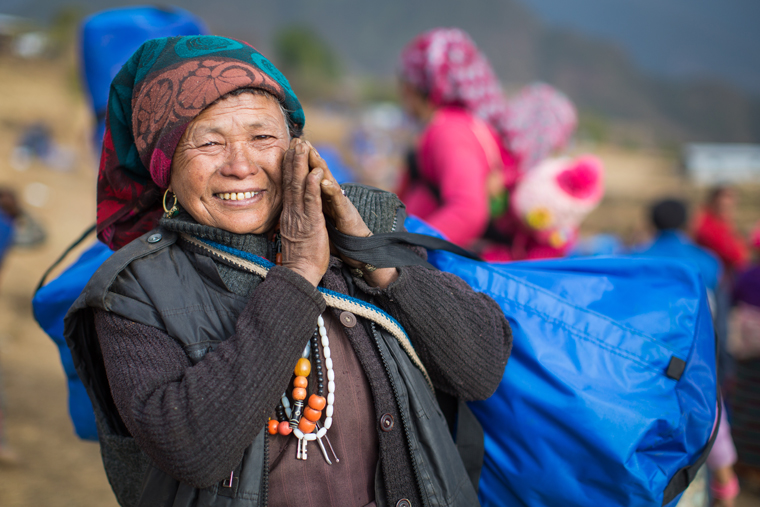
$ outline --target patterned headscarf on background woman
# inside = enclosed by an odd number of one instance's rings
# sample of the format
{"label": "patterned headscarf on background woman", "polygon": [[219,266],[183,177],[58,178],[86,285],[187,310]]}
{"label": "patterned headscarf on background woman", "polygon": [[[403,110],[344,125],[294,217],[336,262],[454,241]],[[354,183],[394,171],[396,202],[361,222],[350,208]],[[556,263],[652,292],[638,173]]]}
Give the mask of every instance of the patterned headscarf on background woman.
{"label": "patterned headscarf on background woman", "polygon": [[574,105],[562,92],[544,83],[533,83],[520,91],[509,103],[509,116],[506,122],[507,136],[509,140],[509,149],[519,158],[522,171],[530,170],[551,154],[564,148],[572,136],[577,123],[577,114]]}
{"label": "patterned headscarf on background woman", "polygon": [[426,95],[435,107],[454,105],[461,107],[490,124],[498,134],[504,146],[517,157],[521,171],[528,170],[552,152],[562,148],[568,141],[576,125],[576,115],[574,107],[564,94],[546,84],[540,83],[527,87],[512,101],[506,100],[501,86],[488,60],[479,50],[468,34],[458,28],[436,28],[418,36],[405,47],[401,55],[401,78]]}
{"label": "patterned headscarf on background woman", "polygon": [[288,114],[288,119],[300,135],[305,121],[302,108],[287,80],[268,60],[247,43],[216,36],[183,36],[149,40],[143,44],[128,61],[112,82],[97,187],[97,231],[99,239],[115,250],[155,227],[162,212],[161,197],[169,183],[172,158],[177,145],[188,124],[209,105],[225,94],[240,88],[257,88],[267,91],[277,98]]}
{"label": "patterned headscarf on background woman", "polygon": [[503,137],[506,132],[507,104],[500,84],[488,60],[478,49],[467,33],[457,28],[436,28],[418,36],[405,47],[401,55],[401,77],[426,95],[436,108],[449,105],[459,106],[486,121]]}

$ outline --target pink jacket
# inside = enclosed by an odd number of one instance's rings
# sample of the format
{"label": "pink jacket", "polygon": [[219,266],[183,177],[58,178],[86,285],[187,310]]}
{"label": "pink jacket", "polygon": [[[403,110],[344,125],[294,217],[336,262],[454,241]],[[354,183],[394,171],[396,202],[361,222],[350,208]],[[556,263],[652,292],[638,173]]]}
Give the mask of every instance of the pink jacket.
{"label": "pink jacket", "polygon": [[[491,169],[485,149],[475,133],[475,120],[471,114],[460,108],[444,107],[437,110],[434,116],[421,135],[418,143],[417,160],[422,181],[410,181],[398,192],[410,213],[419,217],[441,232],[452,242],[466,248],[483,235],[488,223],[490,212],[486,184],[486,180]],[[489,133],[497,144],[505,170],[507,184],[514,182],[516,171],[516,161],[501,146],[495,133],[489,126]],[[430,189],[429,184],[438,189],[440,202]]]}

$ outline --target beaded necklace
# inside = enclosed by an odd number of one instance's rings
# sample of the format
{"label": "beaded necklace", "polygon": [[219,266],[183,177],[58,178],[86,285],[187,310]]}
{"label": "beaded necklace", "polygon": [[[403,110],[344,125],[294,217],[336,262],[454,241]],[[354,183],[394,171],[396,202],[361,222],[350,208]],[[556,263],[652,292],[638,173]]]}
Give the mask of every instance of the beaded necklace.
{"label": "beaded necklace", "polygon": [[[267,426],[270,435],[280,434],[286,436],[292,433],[298,440],[296,459],[307,460],[307,442],[316,440],[327,463],[332,464],[322,440],[326,440],[336,462],[339,460],[326,434],[332,425],[334,409],[335,376],[328,337],[323,318],[320,314],[317,322],[318,326],[294,368],[293,388],[291,394],[293,401],[292,406],[286,392],[282,395],[280,404],[276,408],[277,420],[269,420]],[[311,372],[312,360],[316,368],[317,380],[317,392],[308,398],[308,404],[304,406],[307,395],[308,377]],[[275,257],[277,266],[282,264],[281,258],[279,233],[277,230],[273,239],[276,253]],[[319,349],[320,342],[323,349],[322,354],[325,358],[324,365],[327,371],[327,397],[324,396],[324,387],[323,364]],[[320,425],[323,409],[326,409],[324,424]]]}
{"label": "beaded necklace", "polygon": [[[287,436],[292,433],[299,441],[296,459],[307,460],[307,442],[316,440],[327,463],[332,464],[322,440],[325,439],[336,461],[340,462],[326,434],[332,425],[334,410],[335,377],[328,337],[321,314],[318,318],[318,328],[305,348],[301,358],[297,361],[294,371],[295,377],[291,394],[293,401],[292,405],[286,393],[282,395],[281,402],[277,408],[277,420],[268,421],[268,432],[273,435],[279,434]],[[311,372],[311,361],[316,365],[317,379],[317,393],[310,396],[305,407],[308,383],[308,376]],[[324,396],[324,379],[319,347],[320,341],[323,348],[324,364],[327,370],[327,397]],[[323,408],[325,412],[324,424],[320,425]]]}

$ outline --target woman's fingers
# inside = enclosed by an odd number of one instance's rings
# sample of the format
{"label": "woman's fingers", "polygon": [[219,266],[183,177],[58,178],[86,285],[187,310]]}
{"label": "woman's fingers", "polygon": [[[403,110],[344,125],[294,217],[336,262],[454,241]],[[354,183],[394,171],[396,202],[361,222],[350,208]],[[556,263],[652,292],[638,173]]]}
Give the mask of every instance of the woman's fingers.
{"label": "woman's fingers", "polygon": [[322,170],[324,175],[321,180],[320,184],[323,201],[323,207],[325,214],[332,218],[337,229],[345,234],[356,236],[365,237],[369,235],[370,231],[354,206],[348,198],[344,195],[340,186],[331,173],[326,163],[310,144],[309,165],[315,170]]}
{"label": "woman's fingers", "polygon": [[288,191],[290,192],[293,199],[291,203],[297,211],[302,211],[304,204],[306,178],[309,173],[308,158],[308,148],[303,141],[297,139],[293,151],[292,164],[290,170],[291,171]]}
{"label": "woman's fingers", "polygon": [[320,168],[310,171],[309,164],[309,156],[310,146],[299,139],[294,139],[283,160],[283,208],[280,220],[280,230],[282,242],[282,265],[297,272],[316,285],[326,270],[329,260],[329,246],[322,208],[322,200],[320,182],[324,177],[324,171]]}
{"label": "woman's fingers", "polygon": [[282,177],[283,205],[290,205],[294,199],[293,193],[291,190],[291,186],[294,175],[293,167],[293,163],[295,152],[295,147],[297,139],[293,138],[291,141],[288,149],[285,153],[282,164]]}
{"label": "woman's fingers", "polygon": [[323,181],[324,172],[320,167],[311,171],[307,176],[305,182],[304,201],[304,213],[311,216],[317,216],[321,214],[323,209],[320,182]]}
{"label": "woman's fingers", "polygon": [[318,168],[322,170],[324,174],[320,186],[325,199],[325,210],[329,216],[334,218],[333,207],[340,206],[345,208],[345,204],[350,202],[343,194],[339,184],[330,171],[328,165],[319,155],[316,149],[307,141],[310,148],[309,157],[309,166],[314,169]]}
{"label": "woman's fingers", "polygon": [[321,157],[316,149],[307,141],[306,142],[310,149],[309,156],[309,166],[313,168],[319,167],[323,170],[325,174],[324,178],[338,185],[337,181],[332,174],[326,162]]}

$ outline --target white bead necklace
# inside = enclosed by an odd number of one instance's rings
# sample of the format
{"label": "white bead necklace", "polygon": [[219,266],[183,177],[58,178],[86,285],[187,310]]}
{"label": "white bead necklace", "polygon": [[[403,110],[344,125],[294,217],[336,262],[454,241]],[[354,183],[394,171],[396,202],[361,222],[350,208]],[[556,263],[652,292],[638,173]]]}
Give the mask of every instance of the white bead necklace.
{"label": "white bead necklace", "polygon": [[[313,409],[306,423],[303,422],[302,411],[304,407],[303,398],[295,400],[295,406],[291,405],[288,395],[284,393],[281,399],[285,414],[290,421],[293,434],[298,440],[297,459],[307,460],[307,442],[316,440],[324,457],[328,464],[332,463],[322,442],[324,437],[336,461],[340,462],[326,434],[332,425],[334,412],[335,390],[335,376],[327,332],[321,314],[318,318],[318,341],[312,338],[305,348],[300,361],[307,360],[314,352],[318,370],[321,376],[318,345],[320,341],[323,348],[324,363],[327,373],[327,391],[324,426],[320,426],[321,410],[320,404],[324,405],[325,402],[321,392],[309,399],[309,406],[306,410]],[[297,389],[294,389],[294,400],[295,394]]]}

